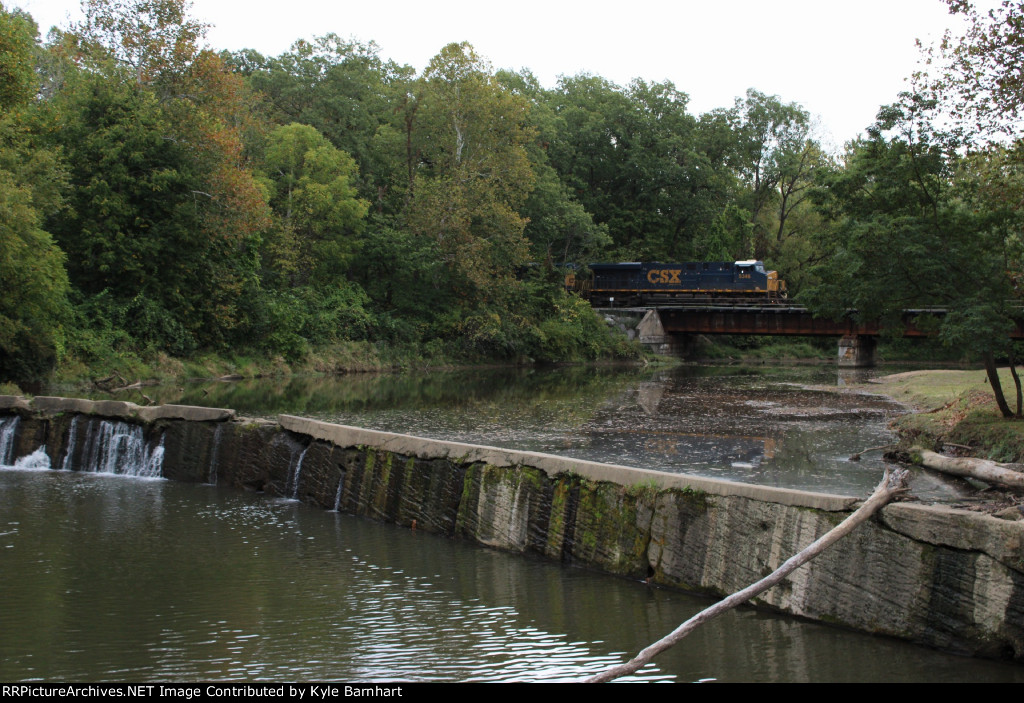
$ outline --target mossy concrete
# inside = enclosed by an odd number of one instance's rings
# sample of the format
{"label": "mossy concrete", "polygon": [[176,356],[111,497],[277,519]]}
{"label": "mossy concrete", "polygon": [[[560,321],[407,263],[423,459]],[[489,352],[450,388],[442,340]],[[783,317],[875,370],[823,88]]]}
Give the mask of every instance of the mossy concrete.
{"label": "mossy concrete", "polygon": [[[763,487],[581,461],[563,457],[385,433],[286,416],[276,422],[236,419],[231,411],[193,413],[176,409],[143,413],[125,405],[66,399],[23,399],[0,397],[0,416],[21,415],[15,443],[19,457],[45,444],[53,466],[60,466],[70,448],[80,451],[85,424],[74,417],[109,417],[142,424],[149,442],[164,442],[164,476],[178,480],[236,486],[299,499],[310,504],[463,539],[491,547],[543,557],[673,587],[715,595],[732,593],[763,577],[844,519],[857,506],[858,498]],[[886,506],[880,515],[759,598],[759,606],[873,633],[885,634],[961,653],[1024,661],[1024,524],[943,507],[905,503]]]}

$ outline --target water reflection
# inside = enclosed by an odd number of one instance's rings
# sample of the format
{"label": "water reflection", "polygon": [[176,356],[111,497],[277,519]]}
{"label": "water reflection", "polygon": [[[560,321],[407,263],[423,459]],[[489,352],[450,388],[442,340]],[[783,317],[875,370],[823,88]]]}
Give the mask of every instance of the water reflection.
{"label": "water reflection", "polygon": [[[708,604],[703,600],[589,572],[507,554],[258,495],[168,482],[80,473],[0,470],[0,680],[152,681],[385,680],[561,680],[578,678],[629,656]],[[1022,680],[1021,667],[955,658],[905,644],[742,610],[710,623],[642,673],[642,680],[720,681]]]}
{"label": "water reflection", "polygon": [[[340,377],[251,380],[234,383],[209,382],[181,388],[146,389],[158,401],[234,408],[244,415],[269,416],[286,413],[375,429],[464,442],[559,454],[584,459],[774,486],[862,496],[874,489],[884,469],[879,453],[866,455],[862,462],[849,462],[849,455],[893,441],[886,425],[905,408],[887,399],[845,391],[837,385],[837,370],[829,366],[798,367],[682,366],[667,370],[579,367],[552,369],[506,369],[406,374],[364,374]],[[957,484],[917,475],[911,482],[916,496],[930,500],[955,499],[964,489]]]}

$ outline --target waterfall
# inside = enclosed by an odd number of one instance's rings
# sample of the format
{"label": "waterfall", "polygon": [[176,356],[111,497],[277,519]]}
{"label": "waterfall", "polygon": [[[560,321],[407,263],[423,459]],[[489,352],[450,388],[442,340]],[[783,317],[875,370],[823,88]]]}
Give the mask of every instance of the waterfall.
{"label": "waterfall", "polygon": [[296,462],[294,473],[290,483],[290,488],[286,484],[286,491],[292,499],[298,499],[299,484],[302,466],[304,458],[311,444],[305,447],[299,456],[297,463]]}
{"label": "waterfall", "polygon": [[77,437],[77,429],[79,416],[75,415],[72,420],[69,430],[69,436],[65,455],[61,467],[62,470],[70,471],[73,470],[73,457],[76,445]]}
{"label": "waterfall", "polygon": [[[116,421],[91,419],[87,428],[86,445],[82,454],[83,464],[77,468],[81,471],[142,477],[161,477],[164,452],[164,440],[162,436],[156,447],[151,448],[147,447],[142,427],[124,422]],[[66,456],[65,466],[70,460]]]}
{"label": "waterfall", "polygon": [[337,491],[334,503],[334,508],[333,508],[335,512],[340,512],[340,505],[343,491],[345,474],[343,472],[340,478]]}
{"label": "waterfall", "polygon": [[46,446],[44,445],[25,457],[18,458],[13,465],[15,469],[30,470],[34,470],[51,469],[50,459],[46,451]]}
{"label": "waterfall", "polygon": [[224,427],[223,423],[220,423],[215,431],[208,475],[208,483],[212,485],[217,485],[217,472],[219,457],[220,446]]}
{"label": "waterfall", "polygon": [[20,416],[11,417],[5,418],[0,422],[0,465],[11,466],[13,462],[14,444],[15,435],[20,421]]}

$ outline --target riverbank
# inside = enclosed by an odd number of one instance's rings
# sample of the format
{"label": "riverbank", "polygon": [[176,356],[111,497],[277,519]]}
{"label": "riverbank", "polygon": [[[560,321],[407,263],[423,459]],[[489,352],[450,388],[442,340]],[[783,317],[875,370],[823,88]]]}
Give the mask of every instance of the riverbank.
{"label": "riverbank", "polygon": [[[1002,418],[983,369],[971,370],[916,370],[879,377],[861,387],[865,391],[886,395],[912,408],[914,412],[897,419],[892,426],[904,442],[934,446],[945,445],[963,454],[1003,462],[1021,462],[1024,457],[1024,420]],[[1001,369],[1000,377],[1004,390],[1010,393],[1014,387],[1009,369]]]}

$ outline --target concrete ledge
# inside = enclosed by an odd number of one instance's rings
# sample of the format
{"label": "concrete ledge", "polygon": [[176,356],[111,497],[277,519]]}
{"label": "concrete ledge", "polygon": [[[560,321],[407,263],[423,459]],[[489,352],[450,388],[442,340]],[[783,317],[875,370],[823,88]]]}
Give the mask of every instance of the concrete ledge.
{"label": "concrete ledge", "polygon": [[24,397],[20,396],[16,396],[0,395],[0,410],[12,410],[31,411],[30,405]]}
{"label": "concrete ledge", "polygon": [[231,409],[211,408],[194,406],[172,405],[163,405],[150,407],[138,407],[137,413],[139,418],[146,422],[152,422],[158,420],[183,420],[197,422],[222,422],[234,419],[236,415],[235,411]]}
{"label": "concrete ledge", "polygon": [[525,452],[487,446],[437,440],[334,424],[283,414],[277,420],[284,429],[328,442],[342,448],[364,446],[370,446],[400,455],[425,459],[451,459],[463,463],[478,463],[499,467],[528,466],[543,470],[547,475],[574,474],[596,481],[606,481],[627,487],[651,483],[665,489],[690,489],[721,496],[738,496],[760,501],[833,512],[850,511],[859,498],[739,483],[595,462],[535,452]]}
{"label": "concrete ledge", "polygon": [[19,396],[0,396],[0,409],[18,409],[48,414],[67,413],[76,413],[151,423],[158,420],[183,420],[193,422],[221,422],[234,419],[236,415],[235,410],[193,406],[175,405],[166,405],[147,407],[139,406],[131,402],[109,400],[99,401],[71,398],[39,396],[29,400]]}

